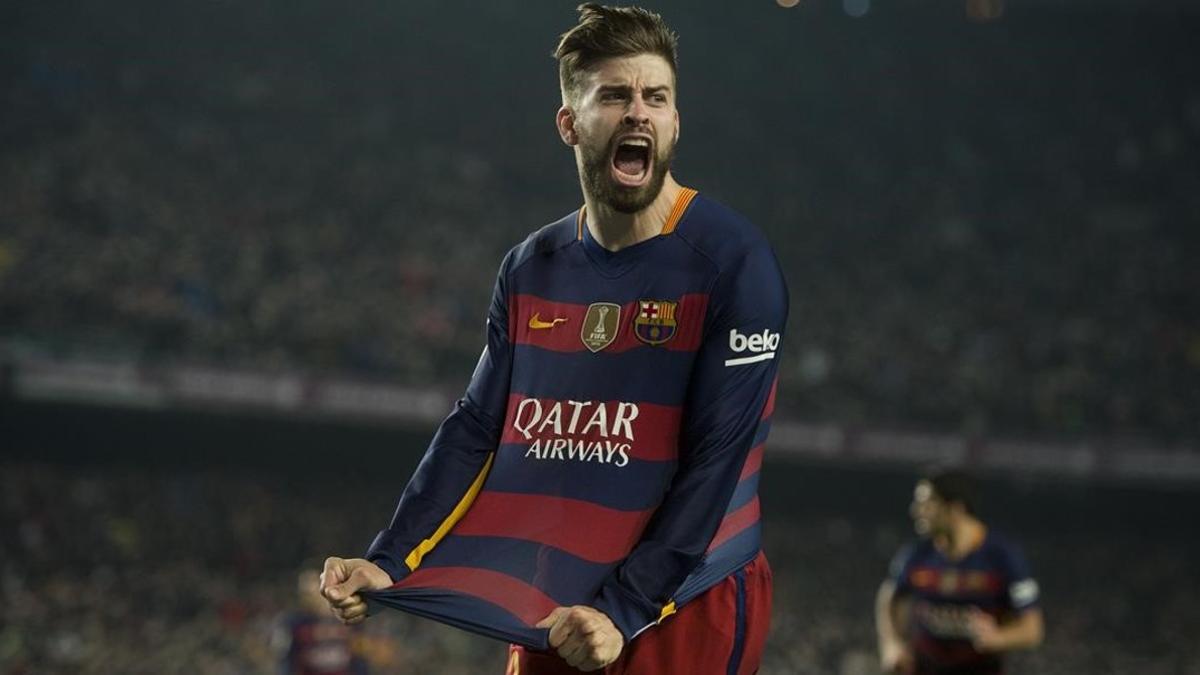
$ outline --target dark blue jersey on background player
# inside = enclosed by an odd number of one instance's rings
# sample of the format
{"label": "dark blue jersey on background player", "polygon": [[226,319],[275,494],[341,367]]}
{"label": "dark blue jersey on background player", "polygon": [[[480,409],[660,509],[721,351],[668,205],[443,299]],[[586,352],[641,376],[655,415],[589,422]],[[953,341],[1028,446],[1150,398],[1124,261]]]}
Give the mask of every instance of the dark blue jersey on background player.
{"label": "dark blue jersey on background player", "polygon": [[344,625],[329,614],[327,605],[320,593],[318,574],[312,569],[299,573],[297,587],[299,607],[278,618],[270,641],[277,654],[279,675],[368,675],[368,665],[359,645],[360,627]]}
{"label": "dark blue jersey on background player", "polygon": [[1003,671],[1002,653],[1034,647],[1043,639],[1043,623],[1038,586],[1019,547],[990,529],[975,514],[977,498],[974,480],[961,470],[940,470],[918,481],[909,511],[920,539],[904,547],[895,557],[877,596],[876,615],[881,662],[885,672],[918,675],[996,675]]}
{"label": "dark blue jersey on background player", "polygon": [[751,674],[758,668],[770,614],[770,571],[760,549],[758,478],[774,400],[774,383],[789,300],[779,266],[763,235],[739,214],[676,182],[670,169],[681,127],[676,104],[676,38],[659,16],[644,10],[585,4],[578,24],[564,34],[556,51],[563,102],[554,120],[561,140],[574,151],[585,204],[515,246],[502,262],[487,320],[487,345],[464,397],[441,426],[400,500],[390,526],[379,533],[364,559],[329,558],[322,587],[336,614],[349,623],[363,620],[370,600],[513,642],[508,671],[528,675],[603,669],[608,673]]}

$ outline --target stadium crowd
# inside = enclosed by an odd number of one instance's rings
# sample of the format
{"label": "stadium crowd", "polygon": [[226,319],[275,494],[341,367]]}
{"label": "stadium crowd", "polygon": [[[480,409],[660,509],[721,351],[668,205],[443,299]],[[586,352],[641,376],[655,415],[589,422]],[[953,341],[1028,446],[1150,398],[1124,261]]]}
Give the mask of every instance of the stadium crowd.
{"label": "stadium crowd", "polygon": [[[0,474],[0,675],[203,673],[215,675],[276,672],[279,653],[270,646],[280,615],[296,606],[296,570],[331,551],[362,551],[374,526],[366,522],[347,527],[347,513],[389,514],[396,487],[378,478],[337,483],[325,473],[261,476],[247,470],[195,471],[4,462]],[[1153,537],[1142,528],[1089,524],[1067,533],[1025,528],[1019,533],[1043,589],[1048,641],[1036,653],[1017,655],[1014,671],[1054,675],[1182,675],[1200,668],[1193,600],[1200,591],[1196,543]],[[769,505],[766,544],[775,572],[776,592],[773,625],[763,675],[877,675],[872,606],[874,592],[896,547],[909,536],[901,505],[880,504],[875,514],[790,509],[779,497]],[[366,653],[376,672],[469,675],[502,671],[503,645],[430,622],[389,611],[369,619]]]}
{"label": "stadium crowd", "polygon": [[[793,317],[781,374],[780,415],[855,425],[917,426],[984,434],[1141,436],[1196,444],[1200,430],[1200,84],[1192,74],[1197,17],[1190,13],[1135,13],[1064,3],[1057,9],[1015,11],[989,26],[919,3],[880,3],[857,22],[809,3],[791,14],[745,12],[721,16],[721,30],[754,34],[753,46],[724,51],[711,27],[724,2],[679,4],[682,57],[680,179],[748,213],[771,237],[790,279]],[[551,116],[558,102],[548,50],[570,13],[562,8],[525,17],[528,28],[511,26],[504,3],[480,5],[471,18],[451,17],[438,4],[332,13],[321,3],[174,3],[47,0],[5,10],[0,35],[0,396],[6,361],[29,354],[347,373],[459,390],[479,355],[484,311],[500,256],[530,230],[574,208],[579,198],[569,155],[552,135]],[[275,672],[272,638],[281,614],[295,607],[295,571],[331,552],[363,550],[376,525],[346,527],[345,513],[390,514],[398,485],[330,485],[328,476],[20,463],[0,458],[0,675]],[[1194,601],[1200,594],[1196,545],[1105,522],[1016,531],[1043,585],[1048,631],[1045,647],[1017,658],[1015,672],[1164,675],[1200,672]],[[776,609],[763,674],[876,674],[871,605],[889,558],[908,533],[900,505],[882,505],[874,515],[806,511],[768,503],[766,546],[776,573]],[[368,656],[379,671],[460,675],[500,671],[503,646],[391,612],[368,622]]]}
{"label": "stadium crowd", "polygon": [[[318,568],[328,551],[364,549],[345,525],[346,508],[362,505],[364,499],[312,500],[304,489],[284,487],[283,481],[216,474],[127,472],[86,473],[48,466],[4,464],[0,473],[0,491],[3,495],[2,580],[0,619],[0,674],[13,675],[52,673],[203,674],[279,673],[279,624],[286,611],[297,609],[296,577],[304,565]],[[502,649],[453,630],[395,613],[371,622],[363,651],[381,672],[439,673],[473,675],[487,659],[503,661]],[[374,513],[387,513],[387,507],[377,503]]]}
{"label": "stadium crowd", "polygon": [[[851,424],[924,426],[978,434],[1142,435],[1183,442],[1200,437],[1200,343],[1197,215],[1200,211],[1200,90],[1184,68],[1193,16],[1033,13],[1005,18],[1003,29],[911,7],[853,24],[854,49],[824,13],[761,25],[733,16],[731,28],[764,31],[754,50],[736,50],[716,60],[683,30],[685,135],[678,164],[680,178],[744,210],[769,233],[790,276],[793,310],[781,399],[789,416]],[[252,3],[207,5],[184,34],[157,31],[180,18],[128,1],[120,5],[81,2],[71,21],[30,14],[0,30],[9,48],[0,95],[8,120],[0,133],[0,342],[9,356],[30,352],[277,369],[335,370],[458,389],[481,348],[483,312],[501,254],[530,230],[573,208],[578,199],[568,152],[558,146],[549,122],[556,101],[550,60],[537,49],[545,96],[513,101],[510,69],[525,66],[527,52],[487,41],[488,20],[455,24],[470,46],[447,49],[436,31],[406,31],[397,43],[384,40],[361,18],[298,10],[275,17]],[[737,76],[762,84],[715,107],[697,102]],[[336,22],[320,42],[277,39],[276,33],[312,36],[326,21]],[[218,54],[207,47],[215,35],[227,41]],[[419,57],[439,53],[436,70]],[[139,18],[117,29],[122,12]],[[762,63],[796,64],[764,71]]]}

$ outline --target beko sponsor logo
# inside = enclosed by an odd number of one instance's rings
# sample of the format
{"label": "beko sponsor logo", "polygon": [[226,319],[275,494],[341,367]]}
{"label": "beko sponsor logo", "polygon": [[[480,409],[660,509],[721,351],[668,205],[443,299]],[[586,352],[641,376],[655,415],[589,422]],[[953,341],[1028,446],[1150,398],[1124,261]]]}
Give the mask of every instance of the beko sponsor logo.
{"label": "beko sponsor logo", "polygon": [[761,333],[742,334],[735,328],[730,331],[729,338],[729,349],[736,354],[741,354],[749,352],[750,356],[741,356],[724,360],[726,366],[735,366],[749,364],[773,359],[781,341],[781,335],[764,329]]}

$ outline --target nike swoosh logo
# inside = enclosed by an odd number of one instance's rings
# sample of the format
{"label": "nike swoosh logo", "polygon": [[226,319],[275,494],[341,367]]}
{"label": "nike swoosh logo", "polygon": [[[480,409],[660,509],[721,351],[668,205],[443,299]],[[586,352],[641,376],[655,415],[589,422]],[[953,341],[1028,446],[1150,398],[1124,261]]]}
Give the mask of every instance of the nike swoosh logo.
{"label": "nike swoosh logo", "polygon": [[551,321],[542,321],[540,318],[540,313],[535,313],[530,319],[528,323],[528,327],[535,330],[542,329],[548,329],[552,328],[558,324],[567,322],[568,318],[555,318]]}

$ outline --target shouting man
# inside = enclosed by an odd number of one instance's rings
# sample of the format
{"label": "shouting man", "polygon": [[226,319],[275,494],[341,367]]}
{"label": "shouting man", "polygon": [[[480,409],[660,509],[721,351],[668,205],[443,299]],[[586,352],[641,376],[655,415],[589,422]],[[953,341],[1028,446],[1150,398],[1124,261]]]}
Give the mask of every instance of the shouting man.
{"label": "shouting man", "polygon": [[509,674],[532,675],[600,670],[609,673],[748,674],[757,672],[769,622],[772,576],[760,547],[758,476],[774,401],[774,384],[789,300],[779,265],[764,236],[741,215],[676,182],[671,168],[679,132],[676,37],[659,16],[640,8],[588,5],[579,6],[580,22],[563,35],[556,50],[563,103],[555,118],[558,135],[575,153],[584,206],[532,234],[504,257],[487,320],[487,345],[464,396],[440,428],[400,499],[389,528],[379,533],[364,559],[329,558],[323,574],[323,592],[337,615],[350,624],[364,619],[371,600],[510,641]]}

